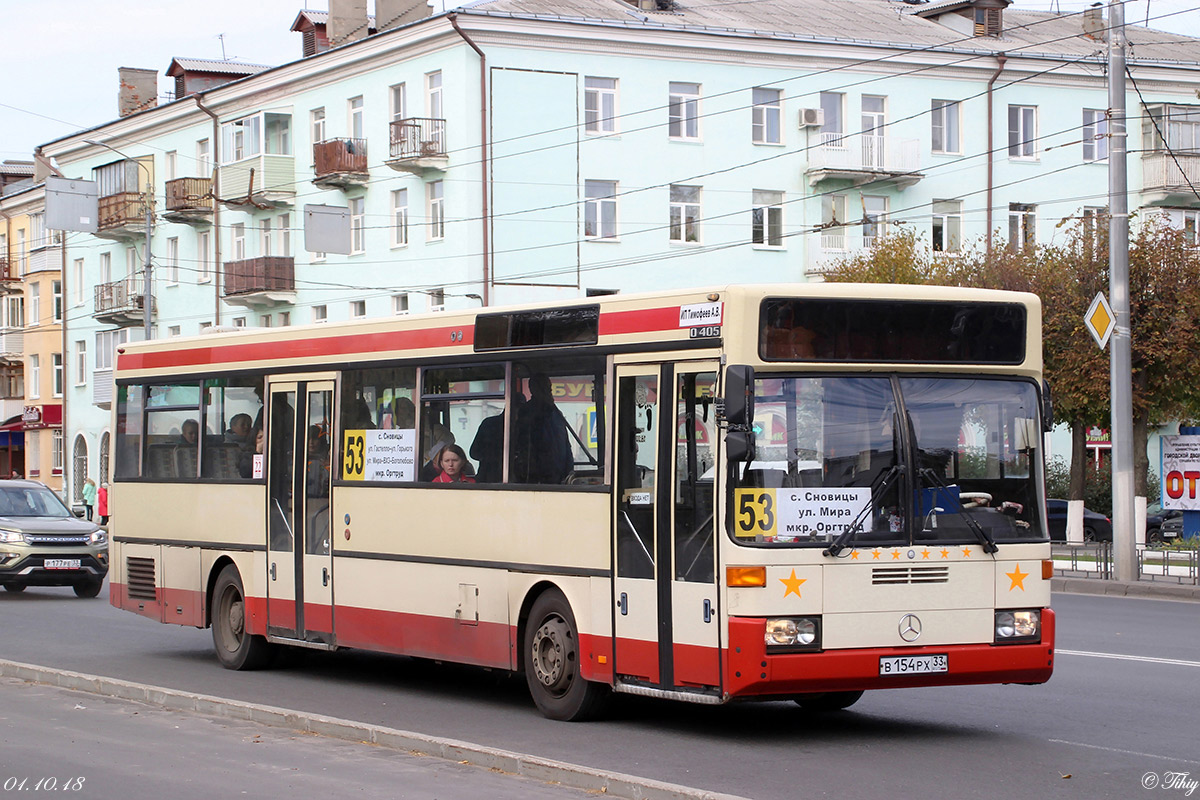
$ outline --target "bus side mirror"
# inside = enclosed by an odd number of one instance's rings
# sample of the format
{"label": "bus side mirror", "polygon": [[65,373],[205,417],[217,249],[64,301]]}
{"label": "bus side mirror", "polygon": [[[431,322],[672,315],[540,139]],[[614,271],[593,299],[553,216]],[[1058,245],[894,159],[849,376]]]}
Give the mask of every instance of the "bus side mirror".
{"label": "bus side mirror", "polygon": [[1047,381],[1043,380],[1042,385],[1042,408],[1043,428],[1045,432],[1050,432],[1053,428],[1054,424],[1053,411],[1053,402],[1050,387]]}
{"label": "bus side mirror", "polygon": [[727,460],[731,463],[738,463],[754,461],[755,456],[755,436],[753,432],[745,430],[727,432],[725,438]]}
{"label": "bus side mirror", "polygon": [[728,423],[733,426],[751,426],[754,418],[754,369],[746,365],[730,365],[726,370],[725,393],[725,416]]}

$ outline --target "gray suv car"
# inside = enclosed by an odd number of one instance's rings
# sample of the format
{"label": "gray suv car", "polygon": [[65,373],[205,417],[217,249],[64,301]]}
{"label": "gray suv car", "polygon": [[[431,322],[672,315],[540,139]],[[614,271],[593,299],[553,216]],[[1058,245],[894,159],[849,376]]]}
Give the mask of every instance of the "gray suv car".
{"label": "gray suv car", "polygon": [[98,596],[108,569],[108,542],[107,531],[93,523],[76,518],[55,493],[40,482],[27,480],[0,480],[0,584],[9,592],[21,592],[28,586],[71,586],[77,596],[90,598]]}

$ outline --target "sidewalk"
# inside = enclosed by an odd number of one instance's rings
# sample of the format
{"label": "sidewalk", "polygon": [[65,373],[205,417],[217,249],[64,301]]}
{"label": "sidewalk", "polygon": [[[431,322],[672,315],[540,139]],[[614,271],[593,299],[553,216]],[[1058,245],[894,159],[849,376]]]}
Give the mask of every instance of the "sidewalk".
{"label": "sidewalk", "polygon": [[1051,591],[1079,594],[1091,594],[1191,601],[1200,601],[1200,586],[1146,580],[1127,582],[1097,578],[1053,577],[1051,581]]}

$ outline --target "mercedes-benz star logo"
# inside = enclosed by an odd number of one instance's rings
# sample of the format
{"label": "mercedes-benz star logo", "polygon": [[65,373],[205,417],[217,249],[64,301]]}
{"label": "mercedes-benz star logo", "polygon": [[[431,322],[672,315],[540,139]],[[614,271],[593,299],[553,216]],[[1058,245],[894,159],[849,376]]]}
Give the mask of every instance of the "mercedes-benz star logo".
{"label": "mercedes-benz star logo", "polygon": [[899,626],[899,633],[902,639],[907,642],[914,642],[921,636],[922,624],[919,618],[914,614],[909,613],[903,616],[900,621]]}

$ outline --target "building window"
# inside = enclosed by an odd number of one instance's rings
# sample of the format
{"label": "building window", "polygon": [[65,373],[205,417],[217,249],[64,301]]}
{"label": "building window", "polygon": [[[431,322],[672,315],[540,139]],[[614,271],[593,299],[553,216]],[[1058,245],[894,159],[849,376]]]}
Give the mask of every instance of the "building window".
{"label": "building window", "polygon": [[85,302],[84,285],[84,259],[75,259],[73,262],[71,278],[73,290],[73,296],[72,301],[74,306],[80,306]]}
{"label": "building window", "polygon": [[236,317],[232,320],[234,328],[246,328],[246,317]]}
{"label": "building window", "polygon": [[234,223],[231,227],[232,248],[231,249],[231,260],[236,261],[244,260],[246,258],[245,239],[245,223]]}
{"label": "building window", "polygon": [[[1190,246],[1195,246],[1200,245],[1200,211],[1185,209],[1178,212],[1180,225],[1183,232],[1186,244]],[[1086,209],[1085,211],[1085,223],[1086,221]]]}
{"label": "building window", "polygon": [[1009,105],[1008,110],[1009,129],[1008,138],[1008,156],[1013,159],[1036,159],[1037,117],[1037,106],[1031,106]]}
{"label": "building window", "polygon": [[752,243],[757,246],[770,247],[783,247],[783,191],[756,190],[752,191]]}
{"label": "building window", "polygon": [[822,196],[822,223],[821,246],[823,250],[837,251],[846,250],[845,231],[845,225],[847,221],[847,196],[838,194],[827,194]]}
{"label": "building window", "polygon": [[181,326],[176,325],[174,326],[168,326],[168,338],[173,338],[181,336]]}
{"label": "building window", "polygon": [[41,325],[40,312],[40,289],[41,287],[39,283],[29,283],[29,290],[28,315],[29,327],[35,327]]}
{"label": "building window", "polygon": [[50,243],[46,233],[45,222],[45,215],[42,213],[33,213],[28,216],[30,250],[38,250],[45,247]]}
{"label": "building window", "polygon": [[391,191],[391,216],[392,220],[391,233],[391,246],[396,247],[407,246],[409,239],[409,218],[408,195],[407,189],[401,189]]}
{"label": "building window", "polygon": [[312,141],[314,144],[325,141],[326,137],[326,118],[324,106],[310,111],[310,120],[312,136]]}
{"label": "building window", "polygon": [[584,233],[586,239],[603,239],[614,240],[617,236],[617,202],[616,198],[617,182],[586,180],[585,185]]}
{"label": "building window", "polygon": [[166,245],[165,266],[167,284],[177,284],[179,281],[179,239],[176,237],[167,238]]}
{"label": "building window", "polygon": [[840,93],[820,92],[820,103],[823,114],[823,122],[821,130],[823,144],[840,139],[844,132],[844,95]]}
{"label": "building window", "polygon": [[268,257],[273,255],[272,239],[273,239],[272,221],[268,218],[260,220],[259,224],[260,232],[260,247],[259,252],[261,256]]}
{"label": "building window", "polygon": [[312,321],[315,323],[324,323],[328,321],[327,312],[327,307],[324,305],[317,305],[312,307]]}
{"label": "building window", "polygon": [[212,169],[212,158],[210,140],[206,138],[196,142],[196,159],[198,171],[201,177],[208,177]]}
{"label": "building window", "polygon": [[669,225],[669,241],[676,243],[699,243],[700,239],[699,225],[700,217],[700,186],[670,185]]}
{"label": "building window", "polygon": [[933,153],[956,154],[961,153],[960,124],[960,103],[956,101],[938,100],[932,100],[931,123],[932,149]]}
{"label": "building window", "polygon": [[348,201],[349,206],[351,230],[351,254],[362,254],[365,250],[365,198],[355,198]]}
{"label": "building window", "polygon": [[86,340],[75,340],[75,347],[74,357],[75,367],[75,386],[86,386],[88,373],[87,360],[87,353]]}
{"label": "building window", "polygon": [[668,124],[669,137],[679,139],[699,139],[699,118],[700,84],[692,83],[671,82],[669,85]]}
{"label": "building window", "polygon": [[210,234],[207,230],[199,233],[197,237],[197,246],[198,266],[197,283],[206,283],[211,281],[210,238]]}
{"label": "building window", "polygon": [[932,248],[934,252],[951,253],[958,253],[961,248],[962,204],[961,200],[934,200],[932,204]]}
{"label": "building window", "polygon": [[434,312],[445,311],[445,293],[444,288],[438,288],[430,291],[429,295],[430,305],[430,310]]}
{"label": "building window", "polygon": [[[1082,214],[1083,230],[1083,246],[1085,254],[1089,258],[1099,250],[1105,231],[1104,227],[1108,216],[1108,209],[1104,207],[1084,207]],[[1195,224],[1197,216],[1200,212],[1192,211],[1192,231],[1188,239],[1190,244],[1195,244]]]}
{"label": "building window", "polygon": [[52,377],[53,385],[53,396],[60,399],[63,395],[64,385],[64,366],[62,353],[52,353],[52,359],[53,373]]}
{"label": "building window", "polygon": [[1014,251],[1032,249],[1036,243],[1036,205],[1009,203],[1009,248]]}
{"label": "building window", "polygon": [[169,151],[165,153],[164,163],[165,175],[165,180],[169,181],[177,179],[177,151]]}
{"label": "building window", "polygon": [[366,302],[362,300],[350,301],[350,318],[363,318],[367,316],[366,306]]}
{"label": "building window", "polygon": [[136,247],[130,247],[126,249],[126,277],[134,277],[140,270],[141,264]]}
{"label": "building window", "polygon": [[279,239],[279,255],[286,258],[291,256],[290,237],[290,214],[284,213],[277,218],[277,232]]}
{"label": "building window", "polygon": [[864,215],[862,226],[863,247],[869,248],[875,246],[880,238],[885,234],[885,223],[888,207],[888,198],[883,196],[872,196],[864,195],[862,199]]}
{"label": "building window", "polygon": [[1143,150],[1147,152],[1157,152],[1168,149],[1178,152],[1185,151],[1192,154],[1200,151],[1200,106],[1147,105],[1143,125]]}
{"label": "building window", "polygon": [[782,144],[782,93],[780,89],[764,88],[752,88],[752,141],[757,144]]}
{"label": "building window", "polygon": [[63,471],[64,461],[64,437],[62,428],[51,430],[52,446],[52,474],[57,475],[61,475]]}
{"label": "building window", "polygon": [[29,354],[28,369],[29,376],[27,382],[28,391],[30,399],[35,399],[40,398],[40,354]]}
{"label": "building window", "polygon": [[617,79],[609,78],[585,77],[585,132],[592,134],[610,134],[616,132]]}
{"label": "building window", "polygon": [[407,315],[410,309],[409,304],[409,296],[406,292],[392,296],[392,302],[393,314],[398,315]]}
{"label": "building window", "polygon": [[268,328],[272,327],[272,314],[265,314],[260,316],[260,327],[264,328]]}
{"label": "building window", "polygon": [[290,326],[290,312],[284,311],[279,314],[280,327],[285,327]]}
{"label": "building window", "polygon": [[407,117],[406,108],[406,87],[404,82],[396,85],[391,86],[389,91],[390,101],[391,120],[396,121],[401,120]]}
{"label": "building window", "polygon": [[1108,156],[1108,123],[1106,111],[1097,109],[1083,109],[1083,160],[1089,162],[1106,160]]}
{"label": "building window", "polygon": [[349,137],[355,139],[364,139],[364,105],[362,96],[358,96],[350,99],[348,102],[348,123]]}
{"label": "building window", "polygon": [[426,109],[428,117],[434,119],[443,119],[442,74],[439,70],[426,75]]}
{"label": "building window", "polygon": [[445,238],[445,223],[444,208],[443,181],[434,181],[427,184],[428,228],[428,241],[437,241]]}
{"label": "building window", "polygon": [[53,307],[53,322],[57,324],[62,322],[63,318],[63,304],[62,283],[61,279],[52,281]]}

